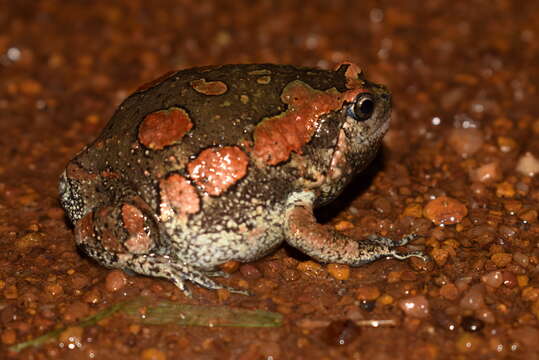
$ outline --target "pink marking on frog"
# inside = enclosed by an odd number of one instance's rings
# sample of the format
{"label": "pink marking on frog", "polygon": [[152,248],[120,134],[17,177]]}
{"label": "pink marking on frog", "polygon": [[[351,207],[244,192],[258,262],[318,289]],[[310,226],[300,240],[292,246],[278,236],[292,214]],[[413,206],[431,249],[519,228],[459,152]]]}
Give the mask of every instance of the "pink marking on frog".
{"label": "pink marking on frog", "polygon": [[146,116],[139,127],[138,138],[141,143],[148,148],[155,150],[160,150],[169,145],[179,142],[192,127],[193,125],[189,116],[185,110],[177,107],[171,107],[171,108],[154,112]]}
{"label": "pink marking on frog", "polygon": [[233,146],[227,146],[220,148],[210,148],[201,152],[196,159],[187,164],[187,168],[191,178],[210,195],[218,196],[247,174],[248,162],[248,157],[239,147]]}
{"label": "pink marking on frog", "polygon": [[146,232],[144,228],[145,226],[145,218],[140,209],[130,204],[123,204],[121,210],[121,214],[124,227],[129,235],[127,240],[124,244],[127,249],[130,253],[138,254],[147,253],[150,249],[152,245],[152,241],[150,237]]}
{"label": "pink marking on frog", "polygon": [[333,88],[323,91],[314,89],[298,79],[289,83],[283,90],[281,97],[282,102],[289,105],[287,110],[280,114],[263,119],[257,126],[254,132],[254,142],[253,155],[259,160],[269,165],[276,165],[289,159],[292,152],[301,153],[301,148],[310,141],[315,132],[320,116],[341,108],[344,102],[352,102],[358,94],[366,90],[359,88],[355,88],[342,93]]}
{"label": "pink marking on frog", "polygon": [[190,82],[190,84],[194,90],[202,94],[207,95],[221,95],[225,93],[228,89],[227,85],[221,81],[206,81],[203,77],[202,79],[194,80]]}
{"label": "pink marking on frog", "polygon": [[348,66],[345,72],[346,84],[347,88],[351,89],[356,88],[362,85],[361,81],[359,77],[362,73],[362,69],[357,65],[353,63],[343,62],[345,63],[342,63],[337,67],[349,65]]}
{"label": "pink marking on frog", "polygon": [[189,183],[189,181],[179,174],[173,174],[164,179],[160,180],[159,184],[160,188],[160,195],[161,199],[160,206],[160,216],[162,221],[166,221],[176,214],[181,217],[185,216],[188,214],[194,214],[200,211],[200,199],[194,186]]}

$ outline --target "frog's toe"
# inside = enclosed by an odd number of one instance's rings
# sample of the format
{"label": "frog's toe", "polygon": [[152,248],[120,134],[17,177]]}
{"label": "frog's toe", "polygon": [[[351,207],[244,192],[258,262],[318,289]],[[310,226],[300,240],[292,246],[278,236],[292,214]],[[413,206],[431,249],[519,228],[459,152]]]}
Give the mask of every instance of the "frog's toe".
{"label": "frog's toe", "polygon": [[192,282],[203,287],[214,290],[221,289],[225,289],[232,293],[235,293],[245,295],[251,295],[250,291],[240,289],[236,289],[236,288],[221,284],[211,279],[209,276],[220,276],[219,271],[215,271],[205,272],[196,271],[191,270],[187,275],[187,279]]}
{"label": "frog's toe", "polygon": [[172,274],[170,278],[169,276],[169,280],[170,280],[183,292],[186,297],[192,298],[192,294],[191,290],[187,287],[184,280],[180,277],[173,275]]}
{"label": "frog's toe", "polygon": [[218,270],[214,271],[207,271],[206,274],[207,276],[212,277],[218,277],[229,278],[230,274],[224,271]]}
{"label": "frog's toe", "polygon": [[412,257],[416,257],[420,258],[424,261],[429,261],[429,256],[420,251],[416,251],[405,253],[399,252],[395,250],[394,249],[390,255],[391,256],[397,259],[402,260]]}

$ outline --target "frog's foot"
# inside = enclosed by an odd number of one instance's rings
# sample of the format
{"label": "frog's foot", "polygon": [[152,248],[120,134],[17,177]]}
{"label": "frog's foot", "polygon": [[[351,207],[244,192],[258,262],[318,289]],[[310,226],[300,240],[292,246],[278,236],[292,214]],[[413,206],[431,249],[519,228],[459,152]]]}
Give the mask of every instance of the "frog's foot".
{"label": "frog's foot", "polygon": [[313,208],[314,194],[307,192],[293,194],[287,205],[285,220],[285,232],[288,243],[310,256],[322,262],[347,264],[355,266],[370,262],[383,257],[393,257],[399,259],[405,259],[411,257],[419,257],[427,261],[427,256],[419,251],[404,253],[399,252],[394,248],[406,244],[413,239],[413,235],[404,236],[399,242],[394,242],[390,239],[374,235],[370,236],[366,239],[359,242],[333,230],[331,227],[318,224],[313,214]]}
{"label": "frog's foot", "polygon": [[414,234],[409,234],[403,237],[396,242],[389,238],[382,237],[376,234],[372,234],[367,237],[368,241],[373,243],[378,244],[383,247],[387,247],[391,249],[391,254],[389,255],[397,259],[402,260],[412,257],[418,257],[425,261],[429,261],[429,257],[420,251],[416,251],[404,253],[398,252],[395,247],[403,246],[407,244],[414,239],[415,239],[416,235]]}
{"label": "frog's foot", "polygon": [[209,276],[224,276],[222,272],[207,272],[193,267],[174,257],[154,254],[154,250],[161,248],[159,235],[155,221],[141,199],[136,197],[131,197],[115,204],[101,207],[94,210],[87,214],[75,224],[76,242],[83,251],[103,265],[113,268],[121,268],[143,275],[167,278],[182,290],[186,295],[190,296],[190,292],[185,284],[186,280],[210,289],[218,289],[223,288],[232,292],[248,295],[247,291],[237,289],[220,284],[210,279]]}
{"label": "frog's foot", "polygon": [[179,288],[183,291],[185,295],[191,297],[191,291],[185,286],[185,281],[189,281],[197,285],[210,289],[225,289],[231,292],[246,295],[251,295],[248,291],[238,289],[218,283],[208,277],[211,276],[219,276],[223,275],[219,271],[207,272],[199,270],[187,264],[173,260],[166,256],[142,255],[127,255],[132,258],[123,261],[128,268],[140,274],[158,277],[162,277],[170,280]]}

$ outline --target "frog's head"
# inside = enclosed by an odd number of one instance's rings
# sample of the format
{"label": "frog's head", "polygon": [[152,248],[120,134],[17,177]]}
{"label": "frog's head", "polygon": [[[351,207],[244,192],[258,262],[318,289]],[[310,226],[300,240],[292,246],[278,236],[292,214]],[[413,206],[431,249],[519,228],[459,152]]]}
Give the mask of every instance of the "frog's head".
{"label": "frog's head", "polygon": [[[331,144],[331,149],[315,146],[316,150],[311,150],[311,162],[318,165],[319,172],[324,174],[320,185],[317,190],[318,194],[317,204],[322,204],[331,200],[337,196],[351,179],[368,165],[375,156],[389,127],[391,107],[391,95],[386,87],[368,81],[357,67],[353,65],[345,65],[345,71],[342,66],[336,71],[344,73],[347,90],[337,95],[344,100],[341,107],[321,117],[317,131],[313,139],[313,144]],[[320,159],[324,159],[324,163],[320,164]],[[324,151],[324,156],[315,154],[322,154]]]}
{"label": "frog's head", "polygon": [[364,169],[374,157],[388,128],[391,103],[390,94],[386,88],[367,81],[359,68],[352,64],[343,64],[336,71],[310,70],[299,72],[293,80],[284,83],[280,95],[280,107],[287,109],[273,116],[263,118],[257,125],[254,131],[252,153],[254,159],[259,167],[271,167],[289,174],[290,179],[293,183],[291,191],[311,190],[317,193],[317,204],[325,203],[336,197],[354,175]]}

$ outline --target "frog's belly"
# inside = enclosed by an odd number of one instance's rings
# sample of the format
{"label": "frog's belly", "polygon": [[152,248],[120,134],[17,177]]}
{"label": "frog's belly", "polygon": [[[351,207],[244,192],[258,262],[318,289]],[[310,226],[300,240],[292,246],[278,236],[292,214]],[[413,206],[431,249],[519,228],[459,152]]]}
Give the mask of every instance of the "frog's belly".
{"label": "frog's belly", "polygon": [[234,260],[246,262],[255,260],[267,254],[277,247],[284,239],[281,223],[267,223],[248,231],[242,232],[232,232],[224,231],[200,235],[192,240],[186,252],[187,261],[193,266],[200,269],[209,270],[213,269],[217,266],[230,260]]}

